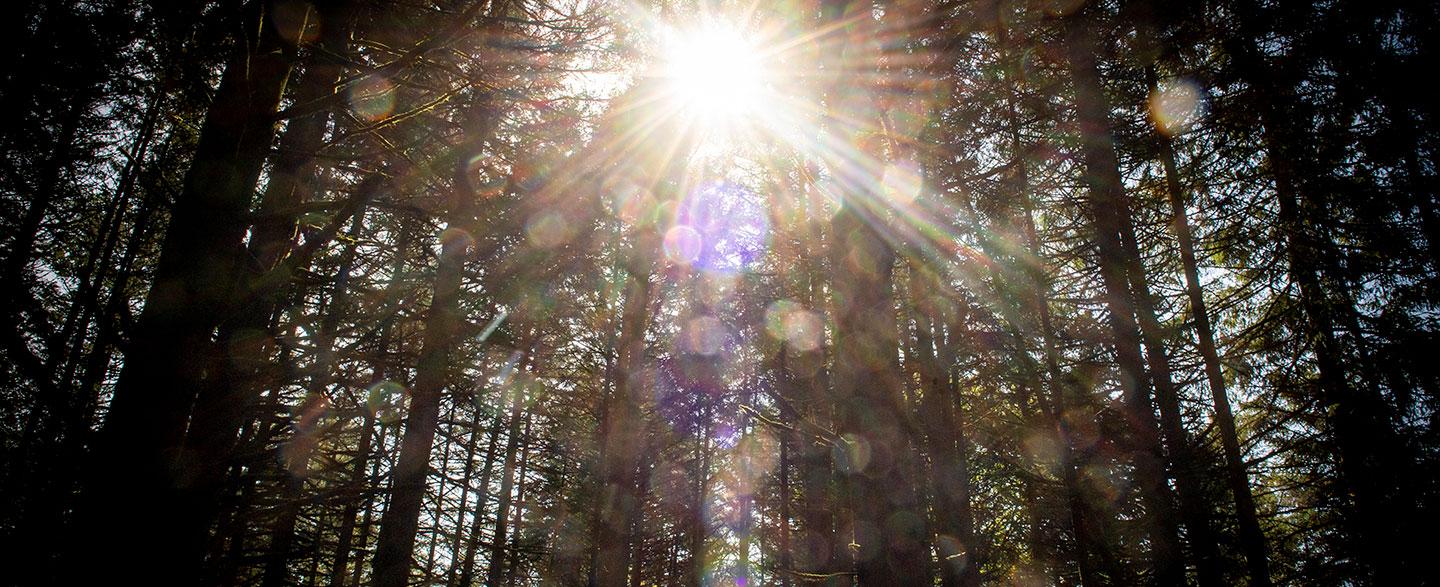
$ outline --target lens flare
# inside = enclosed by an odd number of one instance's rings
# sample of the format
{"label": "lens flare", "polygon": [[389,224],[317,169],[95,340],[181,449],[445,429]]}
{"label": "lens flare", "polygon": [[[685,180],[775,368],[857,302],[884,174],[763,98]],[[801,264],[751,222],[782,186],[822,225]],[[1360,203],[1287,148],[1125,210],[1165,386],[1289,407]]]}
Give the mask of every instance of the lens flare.
{"label": "lens flare", "polygon": [[692,263],[699,258],[701,252],[702,240],[700,233],[690,226],[680,224],[669,229],[664,236],[663,247],[666,257],[674,263],[685,265]]}
{"label": "lens flare", "polygon": [[395,89],[393,84],[385,77],[378,75],[371,75],[362,79],[350,87],[348,94],[349,102],[352,111],[356,117],[369,122],[377,122],[388,118],[393,111],[395,104]]}
{"label": "lens flare", "polygon": [[1204,97],[1202,89],[1194,82],[1184,79],[1174,79],[1161,84],[1152,94],[1149,99],[1149,109],[1151,117],[1159,130],[1167,135],[1173,136],[1185,132],[1199,120],[1204,111]]}

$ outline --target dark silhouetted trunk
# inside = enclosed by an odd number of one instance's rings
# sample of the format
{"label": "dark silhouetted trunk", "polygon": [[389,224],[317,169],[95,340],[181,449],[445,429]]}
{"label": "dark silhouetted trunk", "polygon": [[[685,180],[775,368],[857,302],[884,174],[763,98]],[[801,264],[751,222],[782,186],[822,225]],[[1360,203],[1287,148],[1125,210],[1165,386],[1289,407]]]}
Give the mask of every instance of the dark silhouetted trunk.
{"label": "dark silhouetted trunk", "polygon": [[1356,383],[1351,372],[1354,368],[1337,331],[1336,309],[1320,270],[1324,261],[1316,209],[1322,204],[1306,176],[1309,159],[1306,138],[1297,127],[1298,108],[1291,89],[1282,87],[1283,78],[1267,64],[1248,35],[1256,34],[1266,15],[1250,0],[1240,0],[1234,8],[1241,28],[1221,38],[1224,47],[1231,55],[1238,77],[1250,87],[1263,128],[1261,137],[1278,204],[1278,228],[1285,240],[1289,276],[1298,287],[1299,302],[1309,326],[1308,338],[1312,341],[1322,401],[1327,410],[1331,436],[1338,447],[1339,475],[1353,505],[1346,518],[1354,556],[1367,566],[1376,585],[1404,583],[1414,558],[1410,544],[1396,528],[1412,506],[1396,503],[1393,493],[1410,478],[1408,452],[1391,425],[1388,407],[1369,382]]}
{"label": "dark silhouetted trunk", "polygon": [[[81,533],[94,541],[95,548],[75,548],[91,559],[72,565],[80,576],[94,571],[107,580],[132,578],[154,584],[192,585],[198,580],[206,539],[194,531],[208,531],[209,487],[197,487],[190,475],[199,462],[184,448],[193,402],[206,374],[214,370],[212,333],[227,311],[231,276],[238,267],[237,253],[247,225],[246,215],[257,178],[273,137],[275,112],[291,66],[260,2],[253,2],[247,10],[242,33],[200,131],[199,143],[173,210],[151,288],[135,328],[108,415],[98,439],[78,519],[86,526]],[[160,542],[131,540],[117,533],[144,526],[151,529]]]}
{"label": "dark silhouetted trunk", "polygon": [[1090,197],[1087,207],[1093,223],[1098,252],[1098,262],[1105,293],[1129,430],[1130,456],[1136,470],[1136,481],[1145,510],[1144,525],[1150,545],[1151,581],[1157,585],[1180,585],[1185,583],[1185,567],[1180,547],[1173,500],[1163,467],[1164,457],[1140,349],[1141,335],[1135,316],[1134,297],[1130,288],[1125,261],[1127,254],[1121,241],[1122,215],[1127,214],[1118,160],[1110,131],[1109,111],[1095,60],[1098,48],[1092,36],[1095,24],[1087,18],[1076,16],[1069,19],[1065,41],[1065,48],[1080,129],[1085,178]]}
{"label": "dark silhouetted trunk", "polygon": [[[1264,536],[1258,521],[1258,516],[1248,477],[1214,335],[1214,330],[1204,297],[1195,252],[1195,245],[1186,209],[1186,197],[1180,176],[1172,141],[1167,135],[1157,132],[1155,136],[1165,176],[1165,188],[1172,215],[1171,225],[1175,233],[1185,279],[1186,292],[1194,322],[1194,326],[1223,451],[1228,486],[1235,502],[1241,549],[1245,555],[1251,586],[1267,587],[1271,584]],[[1151,92],[1157,91],[1153,68],[1146,72]]]}
{"label": "dark silhouetted trunk", "polygon": [[486,506],[497,454],[497,448],[502,418],[498,409],[490,424],[488,445],[485,454],[475,508],[458,576],[452,585],[456,587],[471,587],[474,576],[475,559],[482,542],[482,533]]}
{"label": "dark silhouetted trunk", "polygon": [[506,575],[508,548],[506,543],[509,518],[516,479],[517,455],[522,445],[521,433],[522,415],[521,411],[525,401],[528,376],[524,373],[525,365],[531,359],[528,357],[518,368],[522,373],[517,383],[511,391],[512,397],[501,481],[496,512],[496,523],[491,542],[489,567],[487,573],[487,584],[493,587],[501,585]]}

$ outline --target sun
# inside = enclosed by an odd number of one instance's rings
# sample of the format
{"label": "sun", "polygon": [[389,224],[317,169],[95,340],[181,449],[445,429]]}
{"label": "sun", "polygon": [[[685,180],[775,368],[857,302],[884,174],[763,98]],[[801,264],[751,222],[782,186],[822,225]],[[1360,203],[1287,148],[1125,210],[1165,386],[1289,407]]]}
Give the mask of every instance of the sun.
{"label": "sun", "polygon": [[756,46],[737,29],[719,24],[712,24],[695,30],[671,30],[666,33],[664,74],[672,95],[693,119],[708,127],[727,127],[743,123],[758,115],[764,88],[764,63]]}

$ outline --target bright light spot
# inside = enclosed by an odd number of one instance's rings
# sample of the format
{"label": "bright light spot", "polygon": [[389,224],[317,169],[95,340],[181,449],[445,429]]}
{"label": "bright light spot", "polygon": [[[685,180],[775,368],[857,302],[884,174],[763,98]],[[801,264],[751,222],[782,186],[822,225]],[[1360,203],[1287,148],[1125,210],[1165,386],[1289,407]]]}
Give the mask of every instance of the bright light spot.
{"label": "bright light spot", "polygon": [[803,352],[812,351],[819,347],[822,341],[824,326],[820,316],[813,312],[808,311],[798,304],[789,300],[780,300],[773,303],[767,308],[765,316],[767,332],[777,339],[787,342],[793,347]]}
{"label": "bright light spot", "polygon": [[1151,116],[1158,129],[1168,135],[1174,135],[1184,132],[1199,120],[1204,110],[1204,99],[1202,89],[1193,82],[1183,79],[1174,79],[1161,84],[1149,98],[1149,108]]}
{"label": "bright light spot", "polygon": [[703,355],[715,355],[722,350],[726,337],[726,331],[724,325],[718,320],[709,316],[701,316],[690,321],[685,327],[682,336],[682,351]]}
{"label": "bright light spot", "polygon": [[542,248],[553,248],[567,242],[572,234],[570,224],[561,212],[551,212],[537,215],[527,221],[526,232],[531,242]]}
{"label": "bright light spot", "polygon": [[885,167],[882,178],[882,186],[885,196],[891,201],[897,204],[903,205],[912,204],[922,189],[922,179],[916,164],[906,161],[900,161]]}
{"label": "bright light spot", "polygon": [[862,473],[870,462],[872,454],[870,443],[863,437],[856,434],[848,433],[841,436],[840,441],[833,446],[835,461],[845,473]]}
{"label": "bright light spot", "polygon": [[699,121],[709,124],[730,124],[755,114],[760,102],[763,85],[762,65],[759,52],[739,31],[728,27],[713,25],[692,31],[671,30],[666,33],[666,63],[665,74],[677,98]]}

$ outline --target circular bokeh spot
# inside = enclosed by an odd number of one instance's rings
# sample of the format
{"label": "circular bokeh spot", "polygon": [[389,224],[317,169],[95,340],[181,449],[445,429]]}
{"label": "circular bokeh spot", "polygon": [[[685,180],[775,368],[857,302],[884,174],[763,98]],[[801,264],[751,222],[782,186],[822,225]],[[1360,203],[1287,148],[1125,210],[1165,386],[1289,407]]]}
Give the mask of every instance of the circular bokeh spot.
{"label": "circular bokeh spot", "polygon": [[389,117],[395,107],[395,89],[393,84],[385,77],[378,75],[370,75],[360,80],[350,87],[348,92],[349,104],[352,112],[357,117],[368,122],[377,122]]}
{"label": "circular bokeh spot", "polygon": [[663,247],[666,257],[674,263],[686,265],[691,264],[699,258],[703,244],[701,235],[698,231],[691,227],[680,223],[668,230],[664,236]]}
{"label": "circular bokeh spot", "polygon": [[1199,120],[1204,111],[1204,97],[1201,88],[1193,82],[1185,79],[1169,80],[1157,87],[1149,99],[1149,109],[1152,120],[1160,131],[1171,136],[1185,132]]}

